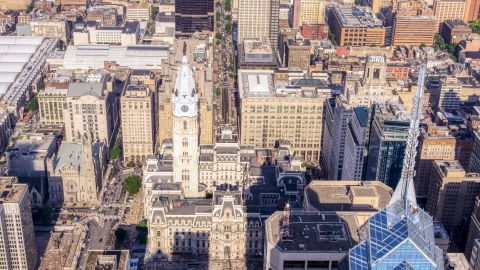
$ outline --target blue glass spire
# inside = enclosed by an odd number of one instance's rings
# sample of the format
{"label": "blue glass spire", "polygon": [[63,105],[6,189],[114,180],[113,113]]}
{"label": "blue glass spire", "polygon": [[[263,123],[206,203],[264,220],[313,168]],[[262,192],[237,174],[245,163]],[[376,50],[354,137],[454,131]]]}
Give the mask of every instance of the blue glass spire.
{"label": "blue glass spire", "polygon": [[401,178],[396,188],[389,205],[373,215],[368,220],[359,230],[361,242],[349,251],[348,260],[348,268],[352,270],[389,270],[396,269],[434,270],[443,269],[443,258],[442,250],[435,245],[433,218],[417,206],[413,183],[415,157],[418,140],[423,94],[423,88],[426,65],[422,64],[419,77],[410,126]]}

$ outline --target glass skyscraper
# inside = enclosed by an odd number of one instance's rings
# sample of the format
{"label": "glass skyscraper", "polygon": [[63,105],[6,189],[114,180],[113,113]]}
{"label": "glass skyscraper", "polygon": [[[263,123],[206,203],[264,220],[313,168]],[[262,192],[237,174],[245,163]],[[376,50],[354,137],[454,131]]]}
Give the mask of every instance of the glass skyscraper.
{"label": "glass skyscraper", "polygon": [[363,241],[358,245],[349,251],[348,262],[350,270],[365,270],[369,269],[376,270],[408,269],[423,270],[443,269],[443,259],[442,250],[435,245],[433,221],[429,215],[413,203],[408,200],[408,206],[405,206],[404,200],[400,199],[384,208],[369,218],[366,224],[359,231],[360,237]]}
{"label": "glass skyscraper", "polygon": [[376,104],[373,108],[373,119],[370,131],[368,146],[368,158],[365,173],[365,180],[377,180],[393,188],[397,186],[398,181],[400,180],[408,135],[410,120],[402,105],[398,104]]}
{"label": "glass skyscraper", "polygon": [[420,71],[416,95],[414,99],[414,104],[408,129],[408,136],[404,153],[403,167],[394,193],[389,204],[378,212],[371,216],[368,220],[359,230],[360,243],[349,251],[348,256],[341,261],[338,269],[363,270],[425,270],[444,269],[442,250],[435,245],[433,218],[417,206],[413,180],[416,152],[418,141],[420,120],[422,116],[423,88],[426,65],[422,63]]}

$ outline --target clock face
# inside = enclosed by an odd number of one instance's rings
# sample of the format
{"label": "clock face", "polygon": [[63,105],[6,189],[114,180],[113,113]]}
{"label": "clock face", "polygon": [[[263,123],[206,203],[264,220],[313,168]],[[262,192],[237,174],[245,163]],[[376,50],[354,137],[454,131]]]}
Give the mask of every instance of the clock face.
{"label": "clock face", "polygon": [[183,105],[181,108],[182,111],[184,112],[188,112],[189,108],[187,105]]}

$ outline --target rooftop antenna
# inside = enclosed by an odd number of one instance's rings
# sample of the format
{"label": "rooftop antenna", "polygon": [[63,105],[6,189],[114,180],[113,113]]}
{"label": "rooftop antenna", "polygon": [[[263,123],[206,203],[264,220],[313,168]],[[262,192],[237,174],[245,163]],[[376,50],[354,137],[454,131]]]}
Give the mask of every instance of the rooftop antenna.
{"label": "rooftop antenna", "polygon": [[406,145],[405,154],[400,180],[390,201],[389,205],[400,199],[404,199],[405,209],[408,207],[409,201],[415,205],[416,205],[416,196],[413,183],[413,178],[415,175],[415,160],[417,152],[418,139],[420,132],[420,121],[422,117],[423,93],[423,86],[425,81],[426,63],[421,64],[418,79],[416,93],[414,99],[414,104],[411,115],[410,125],[408,131],[408,136]]}

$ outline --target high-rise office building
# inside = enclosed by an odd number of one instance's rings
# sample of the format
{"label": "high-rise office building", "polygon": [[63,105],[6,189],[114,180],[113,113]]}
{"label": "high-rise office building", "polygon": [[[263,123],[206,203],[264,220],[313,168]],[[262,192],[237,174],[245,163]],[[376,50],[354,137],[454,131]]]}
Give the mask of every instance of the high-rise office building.
{"label": "high-rise office building", "polygon": [[447,230],[454,230],[457,225],[464,219],[469,217],[474,210],[475,198],[480,190],[480,176],[476,173],[468,173],[463,169],[458,161],[452,160],[436,160],[432,169],[432,173],[428,193],[427,205],[425,209],[432,215],[435,220],[441,221]]}
{"label": "high-rise office building", "polygon": [[369,7],[353,6],[341,5],[335,4],[330,11],[329,20],[329,26],[332,33],[335,34],[335,39],[339,46],[353,45],[354,46],[370,46],[374,45],[379,47],[384,45],[385,35],[385,28],[382,23],[372,11]]}
{"label": "high-rise office building", "polygon": [[469,22],[473,21],[477,19],[480,11],[480,1],[478,0],[466,0],[465,9],[463,20],[465,22]]}
{"label": "high-rise office building", "polygon": [[17,184],[17,177],[2,177],[0,180],[0,254],[0,269],[11,270],[33,270],[37,261],[37,254],[33,224],[28,184]]}
{"label": "high-rise office building", "polygon": [[432,44],[433,42],[434,36],[437,30],[436,25],[436,18],[431,16],[426,15],[422,15],[402,16],[397,15],[394,20],[393,33],[393,40],[392,45],[395,46],[406,46],[404,45],[418,46],[422,44]]}
{"label": "high-rise office building", "polygon": [[340,262],[339,269],[346,269],[436,269],[443,270],[443,258],[442,250],[435,245],[435,230],[433,220],[426,212],[417,205],[413,182],[415,160],[422,104],[423,86],[426,66],[424,63],[421,68],[417,90],[414,101],[414,105],[408,127],[408,142],[404,152],[405,160],[401,161],[403,163],[400,180],[389,204],[378,212],[369,217],[366,223],[358,231],[360,239],[359,244],[349,250],[348,256]]}
{"label": "high-rise office building", "polygon": [[277,48],[278,38],[279,8],[279,0],[245,0],[243,1],[239,1],[238,6],[238,43],[242,43],[244,39],[259,38],[260,40],[267,38],[273,44],[273,48]]}
{"label": "high-rise office building", "polygon": [[[292,152],[296,152],[304,161],[318,163],[321,138],[323,106],[325,99],[330,98],[332,90],[321,79],[287,79],[287,82],[274,82],[274,71],[260,70],[239,70],[238,76],[239,80],[240,115],[240,135],[242,144],[250,144],[258,148],[274,148],[279,140],[284,139],[291,141]],[[289,71],[277,71],[288,73]],[[312,132],[304,132],[308,129]]]}
{"label": "high-rise office building", "polygon": [[362,180],[364,165],[364,156],[366,144],[366,140],[368,121],[367,109],[362,107],[354,107],[352,117],[348,124],[346,132],[345,147],[343,158],[344,160],[342,176],[342,179],[347,180]]}
{"label": "high-rise office building", "polygon": [[147,156],[155,153],[154,144],[155,134],[156,126],[155,128],[154,99],[156,84],[151,87],[147,84],[143,84],[143,79],[154,80],[155,76],[153,72],[149,70],[133,70],[130,79],[130,85],[128,85],[125,92],[120,101],[122,124],[122,139],[124,156],[124,161],[128,163],[130,161],[137,162],[141,162],[145,161]]}
{"label": "high-rise office building", "polygon": [[190,36],[196,32],[214,31],[214,0],[200,0],[196,1],[182,0],[175,0],[175,25],[176,37],[186,36]]}
{"label": "high-rise office building", "polygon": [[365,175],[365,180],[377,180],[382,182],[393,188],[396,186],[400,178],[403,165],[404,155],[408,135],[409,121],[409,116],[401,103],[391,104],[379,103],[374,106],[372,110],[372,116],[373,118],[370,130],[367,165]]}
{"label": "high-rise office building", "polygon": [[293,2],[292,13],[292,27],[297,28],[305,24],[325,24],[325,16],[326,2],[323,0],[296,0]]}
{"label": "high-rise office building", "polygon": [[435,123],[430,123],[422,126],[419,142],[419,152],[416,163],[417,167],[415,178],[414,177],[417,198],[427,198],[430,182],[432,169],[434,166],[434,160],[453,160],[455,157],[455,149],[456,141],[454,137],[448,134],[448,131],[445,130],[446,127],[438,127]]}
{"label": "high-rise office building", "polygon": [[332,180],[338,180],[343,179],[342,176],[345,151],[345,143],[348,124],[353,114],[353,108],[343,96],[339,96],[335,98],[325,100],[324,105],[323,127],[322,134],[322,145],[321,150],[323,167],[327,174],[327,179]]}
{"label": "high-rise office building", "polygon": [[464,17],[466,4],[465,0],[438,0],[434,2],[434,14],[437,20],[438,32],[441,32],[443,22],[449,19],[463,19]]}
{"label": "high-rise office building", "polygon": [[368,55],[366,61],[364,69],[363,78],[355,83],[355,87],[351,90],[347,88],[344,90],[344,94],[348,100],[348,102],[359,106],[370,107],[373,101],[378,102],[392,101],[393,102],[398,101],[398,96],[394,96],[394,88],[390,86],[386,78],[387,62],[387,57],[384,55]]}
{"label": "high-rise office building", "polygon": [[75,74],[69,85],[67,96],[65,101],[66,105],[63,112],[65,127],[65,139],[69,142],[75,142],[79,137],[77,136],[90,132],[95,140],[105,142],[108,147],[114,142],[114,131],[118,126],[118,116],[117,103],[114,102],[115,96],[113,89],[113,83],[114,79],[109,73],[104,70],[96,70],[88,73]]}
{"label": "high-rise office building", "polygon": [[[478,248],[480,247],[478,244],[478,239],[480,239],[480,198],[478,195],[475,199],[474,208],[470,218],[470,225],[469,229],[467,242],[465,248],[465,254],[466,258],[470,260],[471,269],[477,269],[480,265],[480,258],[478,252],[479,252]],[[477,246],[475,253],[472,253],[474,246]],[[475,258],[470,257],[473,255],[478,255],[474,257]],[[477,265],[477,268],[472,266]]]}
{"label": "high-rise office building", "polygon": [[462,90],[462,83],[458,82],[456,77],[448,77],[441,80],[440,83],[439,92],[436,100],[433,101],[434,106],[446,110],[451,110],[458,109],[460,104],[460,98]]}

